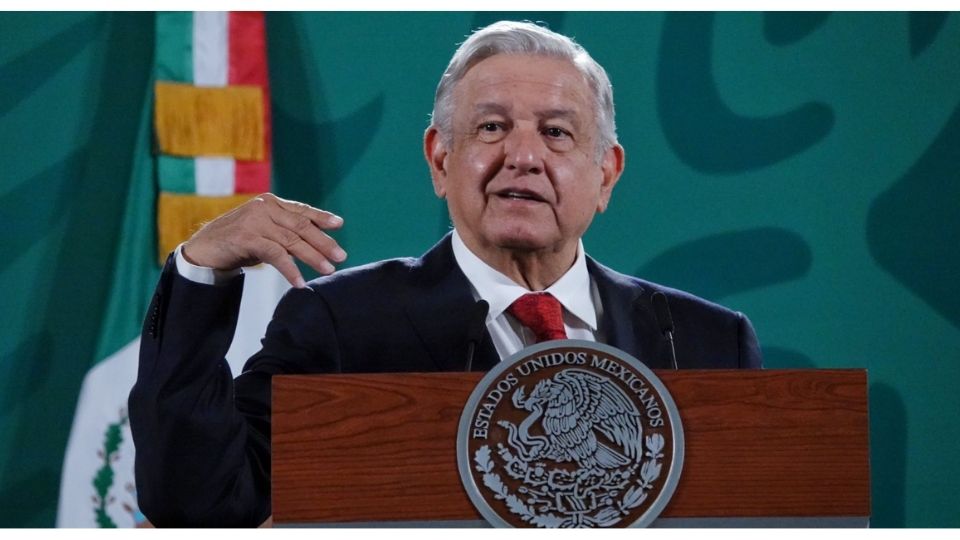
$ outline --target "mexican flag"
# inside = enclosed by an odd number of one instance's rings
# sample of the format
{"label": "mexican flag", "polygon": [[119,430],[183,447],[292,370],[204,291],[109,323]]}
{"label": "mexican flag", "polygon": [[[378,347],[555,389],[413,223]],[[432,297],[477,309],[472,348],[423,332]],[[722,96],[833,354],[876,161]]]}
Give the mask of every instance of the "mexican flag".
{"label": "mexican flag", "polygon": [[[121,244],[117,250],[111,295],[97,350],[99,361],[88,371],[83,382],[64,459],[57,522],[59,527],[131,527],[146,524],[138,509],[134,473],[134,449],[126,412],[128,394],[136,379],[141,325],[165,257],[202,223],[244,202],[255,194],[270,190],[270,114],[263,13],[176,12],[156,14],[155,80],[142,114],[132,177],[126,200]],[[270,266],[247,269],[238,327],[226,360],[237,374],[246,358],[255,353],[277,301],[290,285]]]}

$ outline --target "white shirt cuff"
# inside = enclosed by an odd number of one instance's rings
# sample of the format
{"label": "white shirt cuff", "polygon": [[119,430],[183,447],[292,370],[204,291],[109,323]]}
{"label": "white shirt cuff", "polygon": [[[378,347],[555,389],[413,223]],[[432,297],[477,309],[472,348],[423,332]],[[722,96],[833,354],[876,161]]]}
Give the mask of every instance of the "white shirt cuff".
{"label": "white shirt cuff", "polygon": [[175,250],[176,268],[178,274],[187,279],[196,283],[211,285],[223,285],[235,277],[243,273],[242,269],[226,270],[219,270],[207,267],[199,266],[190,263],[182,254],[182,243]]}

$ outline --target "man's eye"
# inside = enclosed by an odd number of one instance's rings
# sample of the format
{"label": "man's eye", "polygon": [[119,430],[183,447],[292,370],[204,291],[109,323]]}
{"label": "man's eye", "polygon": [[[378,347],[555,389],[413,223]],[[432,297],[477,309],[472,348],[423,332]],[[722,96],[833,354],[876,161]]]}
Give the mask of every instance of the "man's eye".
{"label": "man's eye", "polygon": [[553,138],[562,138],[569,137],[570,133],[561,128],[555,127],[549,127],[544,130],[544,132],[547,136]]}
{"label": "man's eye", "polygon": [[494,121],[479,124],[477,130],[477,137],[479,141],[492,143],[502,140],[506,133],[507,129],[503,123]]}

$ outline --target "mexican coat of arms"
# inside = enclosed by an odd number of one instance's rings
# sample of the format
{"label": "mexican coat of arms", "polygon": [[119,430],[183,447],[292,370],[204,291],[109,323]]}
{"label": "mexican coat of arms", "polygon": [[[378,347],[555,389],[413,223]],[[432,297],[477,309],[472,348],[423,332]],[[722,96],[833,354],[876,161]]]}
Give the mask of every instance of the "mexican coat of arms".
{"label": "mexican coat of arms", "polygon": [[527,348],[489,372],[473,392],[461,419],[458,443],[458,455],[461,477],[474,505],[489,522],[497,526],[556,527],[616,527],[648,525],[665,506],[677,483],[683,458],[682,429],[676,407],[663,385],[647,367],[620,350],[590,342],[563,340]]}

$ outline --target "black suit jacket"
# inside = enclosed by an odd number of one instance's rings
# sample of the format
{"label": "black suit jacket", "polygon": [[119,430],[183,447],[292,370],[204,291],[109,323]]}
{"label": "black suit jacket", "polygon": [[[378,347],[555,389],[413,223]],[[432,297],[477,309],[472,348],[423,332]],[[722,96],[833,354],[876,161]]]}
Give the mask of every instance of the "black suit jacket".
{"label": "black suit jacket", "polygon": [[[139,504],[145,515],[156,525],[197,526],[256,526],[270,515],[270,379],[273,374],[351,372],[418,372],[463,370],[467,359],[467,331],[473,300],[468,281],[455,262],[449,234],[422,257],[390,260],[347,270],[313,281],[307,289],[291,289],[278,305],[258,353],[252,356],[235,382],[224,359],[234,333],[242,289],[242,276],[220,287],[196,284],[177,275],[172,257],[167,261],[143,328],[138,379],[130,395],[129,413],[136,449],[136,474]],[[626,351],[654,369],[670,367],[669,345],[659,332],[650,297],[657,290],[667,295],[673,316],[678,364],[684,368],[760,368],[761,354],[751,323],[743,315],[685,293],[614,272],[588,257],[588,270],[597,285],[603,309],[598,328],[607,343]],[[484,336],[473,361],[474,370],[487,370],[500,360],[488,334]]]}

